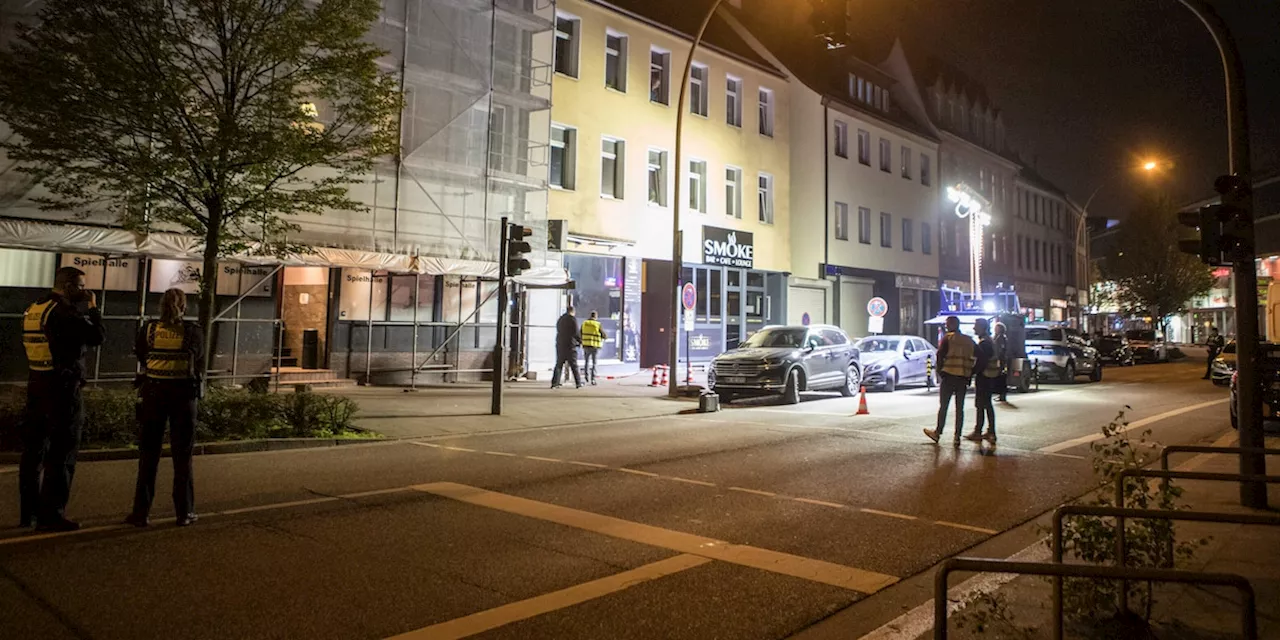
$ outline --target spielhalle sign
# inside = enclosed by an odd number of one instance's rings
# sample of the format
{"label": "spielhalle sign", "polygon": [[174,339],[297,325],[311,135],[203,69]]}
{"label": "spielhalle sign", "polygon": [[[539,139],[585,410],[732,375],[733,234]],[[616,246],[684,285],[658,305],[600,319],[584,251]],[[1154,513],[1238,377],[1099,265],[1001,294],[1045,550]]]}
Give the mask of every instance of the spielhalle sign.
{"label": "spielhalle sign", "polygon": [[708,226],[703,226],[703,264],[753,269],[754,263],[753,233]]}

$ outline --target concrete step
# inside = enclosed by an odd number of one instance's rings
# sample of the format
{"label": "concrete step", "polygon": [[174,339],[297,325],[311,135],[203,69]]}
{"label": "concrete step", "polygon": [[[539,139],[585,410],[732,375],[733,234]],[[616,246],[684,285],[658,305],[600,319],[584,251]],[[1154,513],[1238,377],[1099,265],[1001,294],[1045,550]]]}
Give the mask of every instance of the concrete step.
{"label": "concrete step", "polygon": [[304,369],[297,367],[282,367],[278,369],[273,368],[272,373],[278,375],[280,385],[306,384],[316,387],[351,387],[356,386],[356,380],[338,377],[332,370],[324,369]]}

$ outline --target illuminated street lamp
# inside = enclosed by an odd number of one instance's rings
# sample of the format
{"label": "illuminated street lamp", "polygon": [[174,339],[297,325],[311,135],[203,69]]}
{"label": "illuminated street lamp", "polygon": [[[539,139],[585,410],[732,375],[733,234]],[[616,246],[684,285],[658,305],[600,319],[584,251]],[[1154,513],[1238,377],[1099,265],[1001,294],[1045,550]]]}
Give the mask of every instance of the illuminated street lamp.
{"label": "illuminated street lamp", "polygon": [[947,187],[947,199],[955,204],[955,212],[958,217],[969,221],[970,253],[970,272],[971,292],[978,298],[982,296],[981,275],[984,249],[983,228],[990,225],[991,219],[989,211],[991,203],[965,184],[961,183],[953,187]]}

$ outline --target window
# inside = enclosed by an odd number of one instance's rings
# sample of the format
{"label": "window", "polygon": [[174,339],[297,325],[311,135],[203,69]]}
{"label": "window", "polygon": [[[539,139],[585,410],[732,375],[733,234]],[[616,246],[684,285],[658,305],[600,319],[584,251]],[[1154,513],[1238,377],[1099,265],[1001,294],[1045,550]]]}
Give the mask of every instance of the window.
{"label": "window", "polygon": [[572,77],[578,78],[578,52],[581,21],[576,18],[564,15],[557,15],[556,24],[554,59],[554,68],[556,72]]}
{"label": "window", "polygon": [[1020,234],[1016,236],[1017,262],[1018,269],[1024,268],[1024,238]]}
{"label": "window", "polygon": [[892,247],[892,221],[891,214],[884,212],[880,213],[880,246],[887,248]]}
{"label": "window", "polygon": [[926,255],[932,254],[932,244],[931,225],[927,223],[921,223],[920,228],[921,252]]}
{"label": "window", "polygon": [[862,244],[871,244],[872,231],[871,212],[869,208],[863,207],[859,207],[858,211],[859,217],[859,242]]}
{"label": "window", "polygon": [[740,219],[742,218],[742,170],[734,167],[727,167],[725,174],[725,209],[726,215]]}
{"label": "window", "polygon": [[845,203],[835,202],[835,239],[848,241],[849,237],[849,224],[848,205]]}
{"label": "window", "polygon": [[911,179],[912,175],[911,160],[911,152],[910,148],[906,146],[901,146],[901,174],[904,179]]}
{"label": "window", "polygon": [[923,186],[931,186],[931,177],[930,156],[922,153],[920,156],[920,181]]}
{"label": "window", "polygon": [[885,172],[891,172],[892,161],[891,156],[891,144],[889,140],[882,138],[880,141],[880,169]]}
{"label": "window", "polygon": [[567,189],[575,189],[576,129],[552,124],[551,132],[550,182],[552,186]]}
{"label": "window", "polygon": [[759,134],[769,137],[772,137],[774,133],[774,113],[773,92],[768,89],[761,88],[758,93],[759,95],[759,106],[758,110],[759,124]]}
{"label": "window", "polygon": [[627,48],[628,38],[624,35],[611,32],[606,32],[606,39],[605,83],[607,87],[622,92],[626,92],[627,68]]}
{"label": "window", "polygon": [[655,149],[649,149],[648,154],[647,174],[648,178],[648,203],[659,206],[667,207],[667,152]]}
{"label": "window", "polygon": [[669,105],[670,53],[656,49],[651,49],[650,74],[650,101],[665,105]]}
{"label": "window", "polygon": [[839,157],[844,158],[848,158],[848,129],[847,124],[841,121],[837,120],[834,125],[835,149],[835,154]]}
{"label": "window", "polygon": [[870,166],[870,133],[864,130],[858,130],[858,158],[860,163],[865,165]]}
{"label": "window", "polygon": [[904,251],[909,252],[914,251],[914,244],[913,240],[914,230],[913,221],[908,218],[902,218],[902,247]]}
{"label": "window", "polygon": [[742,92],[742,80],[731,76],[727,76],[726,85],[726,120],[729,125],[738,127],[742,127],[742,106],[741,102]]}
{"label": "window", "polygon": [[773,200],[773,177],[764,173],[760,173],[758,177],[758,214],[760,223],[771,224],[774,222]]}
{"label": "window", "polygon": [[601,187],[601,196],[619,199],[624,197],[623,185],[624,181],[625,141],[604,137],[602,141],[601,164],[602,168]]}
{"label": "window", "polygon": [[690,209],[701,213],[707,213],[707,162],[698,160],[690,160],[688,167],[688,201]]}
{"label": "window", "polygon": [[1034,240],[1034,271],[1042,271],[1041,246],[1041,242],[1038,240]]}
{"label": "window", "polygon": [[706,117],[708,113],[708,96],[707,89],[709,73],[709,68],[704,65],[694,64],[690,73],[690,113]]}

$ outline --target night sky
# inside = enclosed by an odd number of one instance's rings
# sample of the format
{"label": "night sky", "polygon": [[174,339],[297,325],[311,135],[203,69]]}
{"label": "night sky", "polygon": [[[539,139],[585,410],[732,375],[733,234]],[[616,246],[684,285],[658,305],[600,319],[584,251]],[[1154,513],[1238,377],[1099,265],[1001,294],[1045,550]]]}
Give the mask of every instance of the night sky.
{"label": "night sky", "polygon": [[[1091,207],[1090,215],[1123,218],[1137,191],[1150,183],[1130,168],[1149,155],[1170,158],[1175,166],[1160,178],[1160,185],[1180,204],[1212,195],[1212,178],[1227,171],[1224,85],[1218,53],[1206,28],[1176,0],[861,0],[853,9],[869,18],[866,26],[895,23],[917,40],[932,43],[935,54],[953,61],[986,87],[999,108],[1003,109],[1013,148],[1082,205],[1098,185],[1107,183]],[[1218,0],[1213,3],[1233,31],[1244,60],[1249,94],[1252,154],[1254,174],[1280,168],[1280,0]],[[887,6],[903,13],[890,17]]]}

